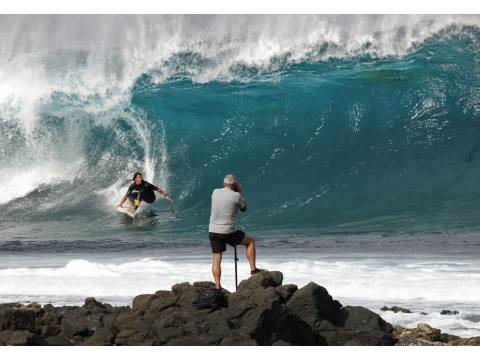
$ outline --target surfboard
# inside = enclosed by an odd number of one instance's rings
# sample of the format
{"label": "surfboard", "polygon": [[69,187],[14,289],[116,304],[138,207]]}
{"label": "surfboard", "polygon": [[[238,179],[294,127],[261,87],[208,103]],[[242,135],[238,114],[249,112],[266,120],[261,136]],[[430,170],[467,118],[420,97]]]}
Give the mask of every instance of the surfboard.
{"label": "surfboard", "polygon": [[136,217],[135,216],[135,212],[130,211],[128,208],[122,207],[117,207],[117,209],[118,211],[127,215],[132,218]]}

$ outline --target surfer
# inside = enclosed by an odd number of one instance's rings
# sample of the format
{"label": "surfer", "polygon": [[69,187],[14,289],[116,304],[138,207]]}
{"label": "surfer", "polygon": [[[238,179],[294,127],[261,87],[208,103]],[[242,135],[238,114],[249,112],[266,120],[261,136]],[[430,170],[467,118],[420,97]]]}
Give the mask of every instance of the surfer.
{"label": "surfer", "polygon": [[129,200],[134,213],[137,210],[143,200],[144,201],[150,204],[154,202],[156,198],[155,197],[154,191],[156,191],[162,195],[167,201],[173,202],[171,198],[164,190],[157,186],[151,184],[143,179],[142,173],[136,172],[133,177],[133,183],[129,187],[126,193],[120,201],[116,207],[121,208],[127,199]]}
{"label": "surfer", "polygon": [[209,238],[211,245],[213,256],[213,260],[212,271],[217,289],[221,289],[220,281],[221,275],[221,266],[222,254],[226,249],[226,244],[233,246],[240,244],[246,246],[246,254],[250,265],[251,275],[265,270],[257,268],[255,264],[256,258],[255,241],[241,230],[236,229],[236,218],[238,210],[245,212],[247,208],[247,204],[243,194],[241,185],[236,180],[235,175],[226,175],[224,179],[224,187],[221,189],[215,189],[212,194],[211,216],[209,226]]}

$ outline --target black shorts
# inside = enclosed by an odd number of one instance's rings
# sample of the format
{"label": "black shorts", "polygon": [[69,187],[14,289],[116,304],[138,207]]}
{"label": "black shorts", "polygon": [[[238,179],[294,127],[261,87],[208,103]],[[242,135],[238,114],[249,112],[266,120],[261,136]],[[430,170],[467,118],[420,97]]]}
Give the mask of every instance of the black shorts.
{"label": "black shorts", "polygon": [[137,199],[139,199],[145,202],[150,204],[154,202],[156,198],[154,192],[152,191],[146,191],[141,193],[137,192],[133,192],[131,193],[127,196],[130,200],[132,202]]}
{"label": "black shorts", "polygon": [[209,238],[211,245],[213,253],[223,253],[226,249],[226,244],[229,244],[231,246],[235,246],[239,244],[243,240],[245,236],[244,232],[240,230],[236,230],[235,232],[229,234],[225,234],[215,233],[209,232]]}

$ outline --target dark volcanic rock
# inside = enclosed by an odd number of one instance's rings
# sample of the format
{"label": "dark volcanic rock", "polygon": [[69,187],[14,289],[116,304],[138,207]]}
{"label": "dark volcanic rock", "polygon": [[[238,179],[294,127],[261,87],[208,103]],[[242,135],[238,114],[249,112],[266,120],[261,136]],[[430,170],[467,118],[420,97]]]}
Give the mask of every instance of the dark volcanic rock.
{"label": "dark volcanic rock", "polygon": [[282,285],[283,275],[279,272],[262,272],[242,281],[237,292],[231,294],[225,291],[228,306],[217,310],[195,308],[199,290],[215,287],[213,282],[180,283],[173,286],[171,291],[158,291],[154,294],[143,294],[134,298],[132,307],[115,307],[99,302],[93,298],[87,298],[84,305],[63,307],[11,304],[0,305],[0,344],[5,345],[280,345],[392,345],[395,341],[392,327],[371,311],[360,307],[344,307],[330,296],[326,289],[312,282],[299,290],[296,285]]}
{"label": "dark volcanic rock", "polygon": [[459,313],[460,312],[453,310],[455,311],[449,310],[442,310],[440,314],[443,315],[458,315]]}
{"label": "dark volcanic rock", "polygon": [[35,332],[36,328],[36,317],[42,312],[38,310],[25,307],[18,307],[17,304],[2,304],[0,307],[0,331],[7,330],[26,330],[31,332]]}
{"label": "dark volcanic rock", "polygon": [[402,313],[412,313],[412,311],[408,309],[397,306],[395,306],[389,307],[385,306],[380,309],[382,311],[391,311],[395,313],[401,312]]}
{"label": "dark volcanic rock", "polygon": [[342,305],[331,297],[326,289],[312,282],[295,292],[289,300],[287,304],[287,309],[293,314],[297,315],[308,324],[314,328],[317,321],[326,320],[333,323],[336,322]]}

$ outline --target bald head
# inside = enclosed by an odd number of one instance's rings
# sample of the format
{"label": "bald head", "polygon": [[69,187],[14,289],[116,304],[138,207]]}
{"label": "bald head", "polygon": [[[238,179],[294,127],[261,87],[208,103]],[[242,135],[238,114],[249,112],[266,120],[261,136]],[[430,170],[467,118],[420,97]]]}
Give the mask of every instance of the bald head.
{"label": "bald head", "polygon": [[229,187],[233,186],[236,182],[236,178],[235,175],[229,174],[224,177],[224,186],[229,186]]}

